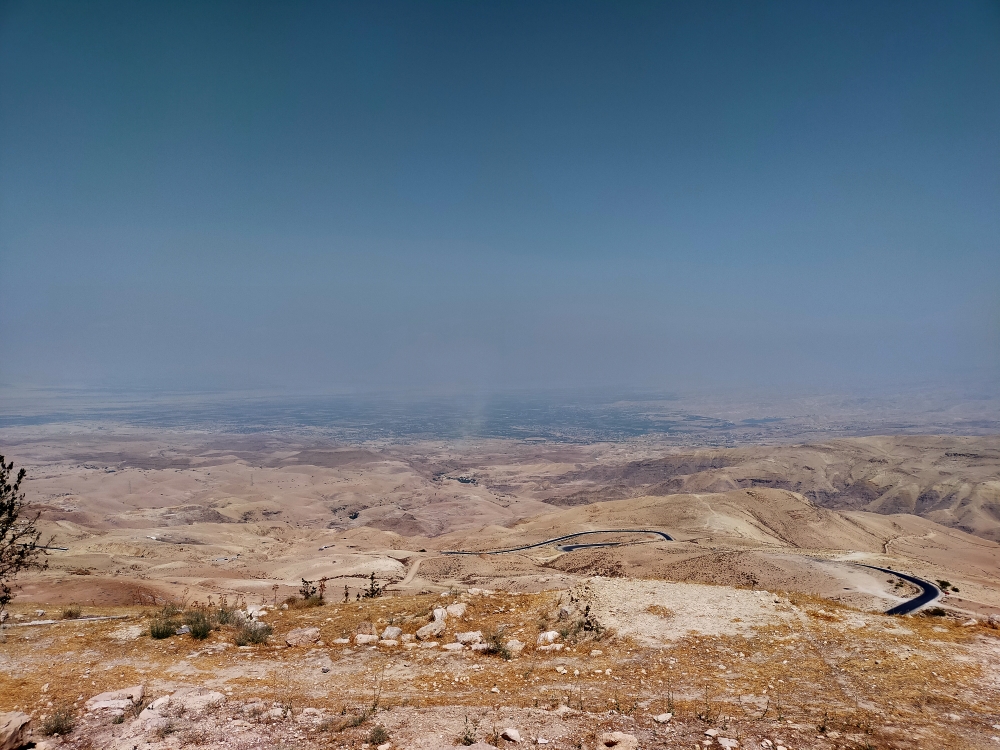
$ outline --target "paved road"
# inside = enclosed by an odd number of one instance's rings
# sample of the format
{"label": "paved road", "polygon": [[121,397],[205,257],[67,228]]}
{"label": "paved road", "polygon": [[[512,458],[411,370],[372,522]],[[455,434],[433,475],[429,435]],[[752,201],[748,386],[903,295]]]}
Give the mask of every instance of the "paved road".
{"label": "paved road", "polygon": [[[895,606],[886,611],[886,615],[902,615],[914,612],[939,598],[942,591],[934,584],[921,578],[890,569],[869,565],[860,566],[887,573],[908,581],[920,587],[922,591],[918,596]],[[646,529],[615,529],[578,532],[549,539],[528,545],[489,551],[445,551],[441,554],[458,555],[502,554],[527,550],[592,534],[626,533],[647,534],[655,535],[667,541],[674,541],[670,535],[661,531]],[[620,546],[626,542],[599,542],[561,545],[557,548],[561,551],[569,552],[579,549],[614,546]]]}
{"label": "paved road", "polygon": [[935,584],[917,577],[887,568],[869,565],[862,565],[865,567],[887,573],[915,584],[922,589],[922,593],[916,597],[893,607],[884,613],[888,615],[902,615],[914,612],[939,598],[942,592]]}
{"label": "paved road", "polygon": [[[616,529],[612,530],[600,530],[579,532],[553,538],[533,544],[490,551],[445,551],[441,554],[453,555],[503,554],[531,549],[591,534],[626,533],[639,533],[656,535],[667,541],[674,541],[670,535],[662,531],[643,529]],[[618,546],[625,543],[621,542],[608,542],[584,544],[564,545],[559,547],[560,551],[572,551],[576,549],[609,546]]]}

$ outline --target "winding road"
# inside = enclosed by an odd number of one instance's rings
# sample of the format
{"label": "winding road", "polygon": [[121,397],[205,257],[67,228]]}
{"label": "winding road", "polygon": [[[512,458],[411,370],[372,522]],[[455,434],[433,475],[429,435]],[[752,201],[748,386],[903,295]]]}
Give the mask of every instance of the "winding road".
{"label": "winding road", "polygon": [[[537,548],[587,535],[600,534],[651,534],[668,541],[675,541],[670,535],[662,531],[646,529],[614,529],[577,532],[553,538],[532,544],[489,551],[442,551],[443,555],[490,555],[512,553]],[[915,576],[886,568],[858,563],[859,566],[893,575],[921,587],[922,593],[911,599],[894,606],[884,613],[888,615],[905,615],[916,611],[939,598],[942,592],[935,584]],[[598,542],[560,545],[558,549],[563,552],[569,552],[580,549],[620,546],[631,542]],[[416,572],[415,567],[407,577],[410,581]]]}
{"label": "winding road", "polygon": [[[449,555],[460,555],[503,554],[536,548],[586,535],[599,534],[611,534],[632,533],[653,534],[667,541],[674,541],[670,535],[660,531],[644,529],[616,529],[614,530],[599,530],[579,532],[553,538],[536,543],[522,546],[489,551],[443,551],[442,554]],[[561,551],[568,552],[578,549],[598,547],[617,546],[628,543],[622,542],[597,543],[562,545],[557,548]]]}
{"label": "winding road", "polygon": [[869,565],[860,566],[890,574],[919,586],[922,590],[921,594],[914,598],[906,601],[887,610],[884,614],[891,615],[902,615],[911,613],[923,607],[939,598],[942,592],[938,586],[921,578],[890,569]]}

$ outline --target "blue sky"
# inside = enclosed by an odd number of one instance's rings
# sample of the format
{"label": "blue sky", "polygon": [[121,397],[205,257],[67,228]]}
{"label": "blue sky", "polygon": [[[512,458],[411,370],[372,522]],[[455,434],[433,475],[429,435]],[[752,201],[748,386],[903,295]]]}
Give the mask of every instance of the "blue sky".
{"label": "blue sky", "polygon": [[996,3],[126,3],[0,2],[0,322],[4,345],[0,384],[326,392],[350,389],[495,391],[576,386],[673,390],[694,387],[890,388],[906,384],[1000,381],[1000,10]]}

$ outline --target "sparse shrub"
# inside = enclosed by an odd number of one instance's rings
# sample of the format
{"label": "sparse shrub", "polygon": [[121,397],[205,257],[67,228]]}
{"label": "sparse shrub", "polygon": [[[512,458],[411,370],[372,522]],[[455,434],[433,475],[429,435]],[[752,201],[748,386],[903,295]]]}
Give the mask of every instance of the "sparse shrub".
{"label": "sparse shrub", "polygon": [[299,590],[299,592],[303,600],[307,600],[318,595],[318,591],[317,586],[314,585],[314,582],[302,578],[302,585]]}
{"label": "sparse shrub", "polygon": [[41,723],[41,728],[42,734],[47,736],[58,735],[62,736],[71,732],[75,725],[75,717],[69,709],[63,708],[57,708],[53,713],[48,715]]}
{"label": "sparse shrub", "polygon": [[220,625],[238,624],[236,621],[237,617],[236,612],[240,610],[239,601],[230,606],[226,597],[222,597],[218,607],[214,613],[214,620]]}
{"label": "sparse shrub", "polygon": [[383,587],[376,581],[374,570],[370,577],[369,589],[362,594],[363,598],[375,598],[380,597],[384,591]]}
{"label": "sparse shrub", "polygon": [[266,644],[273,631],[272,626],[262,623],[253,621],[249,621],[239,626],[233,640],[237,646],[256,645]]}
{"label": "sparse shrub", "polygon": [[487,648],[484,650],[484,654],[500,656],[503,660],[511,660],[512,654],[504,641],[502,631],[494,631],[486,634],[486,640]]}
{"label": "sparse shrub", "polygon": [[119,714],[115,714],[112,719],[112,724],[119,725],[124,723],[125,717],[124,712]]}
{"label": "sparse shrub", "polygon": [[941,607],[932,607],[924,610],[924,615],[932,617],[943,617],[947,615],[947,611]]}
{"label": "sparse shrub", "polygon": [[385,727],[380,724],[376,724],[371,730],[368,737],[369,744],[376,746],[386,743],[389,739],[389,734]]}
{"label": "sparse shrub", "polygon": [[163,739],[176,732],[176,727],[172,721],[169,721],[157,728],[156,735],[159,739]]}
{"label": "sparse shrub", "polygon": [[176,632],[178,626],[176,621],[161,618],[157,617],[150,623],[150,634],[153,639],[165,639],[173,636]]}
{"label": "sparse shrub", "polygon": [[63,609],[62,615],[62,619],[77,619],[81,617],[82,611],[80,607],[76,605],[71,605]]}
{"label": "sparse shrub", "polygon": [[475,743],[476,724],[469,722],[468,716],[466,716],[464,728],[462,736],[460,737],[460,741],[464,746],[469,746]]}
{"label": "sparse shrub", "polygon": [[207,615],[202,610],[196,610],[185,614],[185,622],[189,627],[192,638],[199,640],[203,640],[208,637],[212,629],[212,625]]}

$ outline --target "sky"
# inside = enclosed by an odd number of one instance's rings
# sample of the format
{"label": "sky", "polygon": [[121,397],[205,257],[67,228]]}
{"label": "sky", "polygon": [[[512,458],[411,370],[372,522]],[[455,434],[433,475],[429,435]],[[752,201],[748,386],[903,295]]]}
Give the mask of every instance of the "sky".
{"label": "sky", "polygon": [[1000,383],[1000,5],[994,2],[404,3],[32,2],[0,2],[0,387],[137,389],[150,391],[257,390],[294,393],[373,391],[493,392],[559,388],[719,388],[890,389],[911,384]]}

